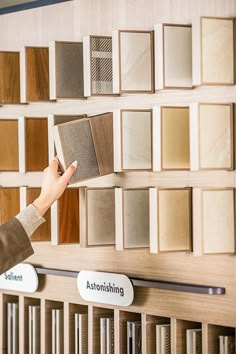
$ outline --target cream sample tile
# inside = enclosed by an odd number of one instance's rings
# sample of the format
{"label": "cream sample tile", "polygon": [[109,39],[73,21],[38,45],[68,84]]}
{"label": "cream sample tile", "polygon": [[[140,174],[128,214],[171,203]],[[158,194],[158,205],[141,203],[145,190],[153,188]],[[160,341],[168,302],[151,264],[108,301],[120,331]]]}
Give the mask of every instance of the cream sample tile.
{"label": "cream sample tile", "polygon": [[132,32],[127,32],[123,31],[125,32],[120,32],[120,59],[121,91],[152,91],[152,67],[151,62],[152,58],[151,39],[151,34],[147,32],[148,33]]}
{"label": "cream sample tile", "polygon": [[185,26],[164,25],[164,68],[165,86],[174,87],[192,87],[192,28]]}
{"label": "cream sample tile", "polygon": [[199,109],[199,138],[200,140],[199,144],[200,152],[200,168],[211,169],[231,169],[233,163],[232,159],[233,151],[233,142],[232,131],[233,127],[232,116],[232,106],[229,104],[222,105],[212,104],[200,104]]}
{"label": "cream sample tile", "polygon": [[162,169],[190,169],[190,158],[189,125],[189,107],[162,107],[161,112],[162,119],[161,123],[162,127]]}
{"label": "cream sample tile", "polygon": [[168,190],[158,190],[158,221],[159,247],[159,251],[182,251],[191,249],[191,193],[190,189],[172,189]]}
{"label": "cream sample tile", "polygon": [[128,248],[149,247],[149,193],[148,189],[138,190],[124,190],[124,224],[124,247]]}
{"label": "cream sample tile", "polygon": [[123,169],[151,169],[152,165],[151,158],[151,111],[122,111],[122,133]]}
{"label": "cream sample tile", "polygon": [[87,189],[87,237],[88,237],[87,241],[89,246],[115,244],[115,193],[114,189]]}
{"label": "cream sample tile", "polygon": [[212,18],[202,18],[201,26],[202,64],[202,83],[219,84],[233,84],[234,80],[234,47],[233,28],[234,24],[232,19]]}
{"label": "cream sample tile", "polygon": [[221,253],[235,253],[235,245],[234,208],[234,190],[232,189],[220,190],[202,190],[202,223],[203,245],[203,252],[208,254]]}

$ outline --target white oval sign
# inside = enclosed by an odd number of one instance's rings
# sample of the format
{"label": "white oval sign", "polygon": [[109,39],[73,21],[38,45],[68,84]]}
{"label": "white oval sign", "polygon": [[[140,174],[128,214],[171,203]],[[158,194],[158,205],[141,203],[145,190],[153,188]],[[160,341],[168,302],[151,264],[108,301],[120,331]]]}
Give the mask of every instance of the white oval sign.
{"label": "white oval sign", "polygon": [[38,275],[36,271],[32,265],[22,263],[17,265],[1,275],[0,278],[0,289],[10,290],[24,292],[32,293],[36,291],[38,288]]}
{"label": "white oval sign", "polygon": [[78,274],[77,281],[77,285],[79,292],[81,296],[84,300],[99,303],[115,305],[122,306],[128,306],[132,304],[134,296],[133,286],[130,280],[127,276],[121,274],[101,272],[91,271],[87,271],[83,270]]}

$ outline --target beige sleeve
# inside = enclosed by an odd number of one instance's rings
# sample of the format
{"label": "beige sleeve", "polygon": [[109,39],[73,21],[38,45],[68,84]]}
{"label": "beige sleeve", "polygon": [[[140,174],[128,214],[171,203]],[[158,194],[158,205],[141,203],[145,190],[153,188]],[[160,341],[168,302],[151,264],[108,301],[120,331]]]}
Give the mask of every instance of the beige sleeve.
{"label": "beige sleeve", "polygon": [[28,236],[29,238],[33,233],[45,220],[40,214],[33,204],[30,204],[17,215],[16,216],[17,219],[19,220]]}

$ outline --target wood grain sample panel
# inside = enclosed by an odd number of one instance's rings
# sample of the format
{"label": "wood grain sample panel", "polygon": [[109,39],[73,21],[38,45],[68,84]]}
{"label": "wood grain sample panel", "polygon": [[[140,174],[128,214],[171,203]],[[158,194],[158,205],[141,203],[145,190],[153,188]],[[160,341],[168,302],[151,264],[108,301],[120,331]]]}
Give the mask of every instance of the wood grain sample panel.
{"label": "wood grain sample panel", "polygon": [[210,190],[204,189],[206,190],[202,190],[202,226],[203,248],[203,252],[207,254],[226,253],[235,253],[235,217],[234,194],[234,189],[228,189]]}
{"label": "wood grain sample panel", "polygon": [[87,240],[88,246],[103,245],[111,245],[115,243],[115,189],[88,189],[86,193],[87,195],[86,201],[87,207]]}
{"label": "wood grain sample panel", "polygon": [[221,18],[201,18],[201,41],[202,79],[203,84],[234,84],[234,68],[235,64],[234,49],[234,23],[233,19]]}
{"label": "wood grain sample panel", "polygon": [[152,169],[152,120],[152,115],[151,111],[127,111],[123,110],[125,111],[121,111],[122,118],[121,122],[122,136],[122,158],[123,164],[122,168],[127,170],[132,169]]}
{"label": "wood grain sample panel", "polygon": [[18,52],[0,52],[0,103],[5,104],[16,103],[20,103],[20,61]]}
{"label": "wood grain sample panel", "polygon": [[189,120],[189,107],[162,107],[161,109],[162,151],[162,168],[167,170],[178,169],[190,169],[190,161]]}
{"label": "wood grain sample panel", "polygon": [[124,190],[123,195],[123,202],[124,238],[124,248],[132,248],[149,247],[149,193],[148,189],[137,189],[135,190]]}
{"label": "wood grain sample panel", "polygon": [[192,29],[190,26],[172,25],[164,25],[164,87],[192,87]]}
{"label": "wood grain sample panel", "polygon": [[18,171],[19,169],[19,158],[18,135],[18,121],[16,120],[1,120],[0,123],[0,170],[3,171]]}
{"label": "wood grain sample panel", "polygon": [[153,32],[131,31],[119,31],[120,65],[120,92],[153,92]]}
{"label": "wood grain sample panel", "polygon": [[[37,228],[30,238],[31,241],[50,241],[51,239],[51,212],[49,208],[46,213],[45,212],[44,217],[46,221]],[[40,192],[40,188],[31,188],[31,187],[26,189],[26,201],[27,205],[33,203],[35,199],[39,197]]]}
{"label": "wood grain sample panel", "polygon": [[233,169],[233,119],[232,104],[199,104],[199,130],[200,168],[205,169]]}
{"label": "wood grain sample panel", "polygon": [[10,219],[18,214],[20,210],[20,193],[19,188],[0,188],[0,224],[4,224],[6,222]]}
{"label": "wood grain sample panel", "polygon": [[159,251],[167,252],[174,251],[190,251],[192,243],[191,226],[191,189],[188,188],[184,189],[164,189],[158,191],[158,224],[159,246]]}
{"label": "wood grain sample panel", "polygon": [[83,69],[83,43],[63,42],[55,42],[56,58],[56,94],[57,98],[79,98],[84,97],[84,92]]}
{"label": "wood grain sample panel", "polygon": [[90,121],[89,119],[95,149],[100,175],[104,175],[108,174],[113,173],[114,169],[113,152],[113,117],[112,113],[107,113],[99,116],[91,117]]}
{"label": "wood grain sample panel", "polygon": [[26,158],[26,171],[43,171],[48,165],[48,125],[47,118],[25,118],[25,126],[26,142],[25,140],[26,148],[25,152]]}
{"label": "wood grain sample panel", "polygon": [[25,47],[26,54],[25,52],[26,62],[26,99],[29,101],[49,101],[49,52],[48,48],[36,47]]}
{"label": "wood grain sample panel", "polygon": [[59,202],[59,243],[80,243],[79,222],[79,189],[66,189],[62,196],[60,197]]}

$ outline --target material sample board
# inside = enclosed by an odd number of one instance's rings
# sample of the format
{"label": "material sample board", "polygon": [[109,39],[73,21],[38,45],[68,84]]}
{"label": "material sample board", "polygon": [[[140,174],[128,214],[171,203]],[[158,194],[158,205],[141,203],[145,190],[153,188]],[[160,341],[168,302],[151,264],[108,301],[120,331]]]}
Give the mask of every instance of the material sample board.
{"label": "material sample board", "polygon": [[3,171],[15,171],[19,170],[19,159],[18,136],[18,121],[16,120],[1,120],[0,123],[0,170]]}
{"label": "material sample board", "polygon": [[20,57],[19,52],[0,52],[0,103],[4,104],[19,103],[20,101]]}
{"label": "material sample board", "polygon": [[20,193],[19,188],[0,188],[0,224],[3,224],[16,215],[20,212]]}

